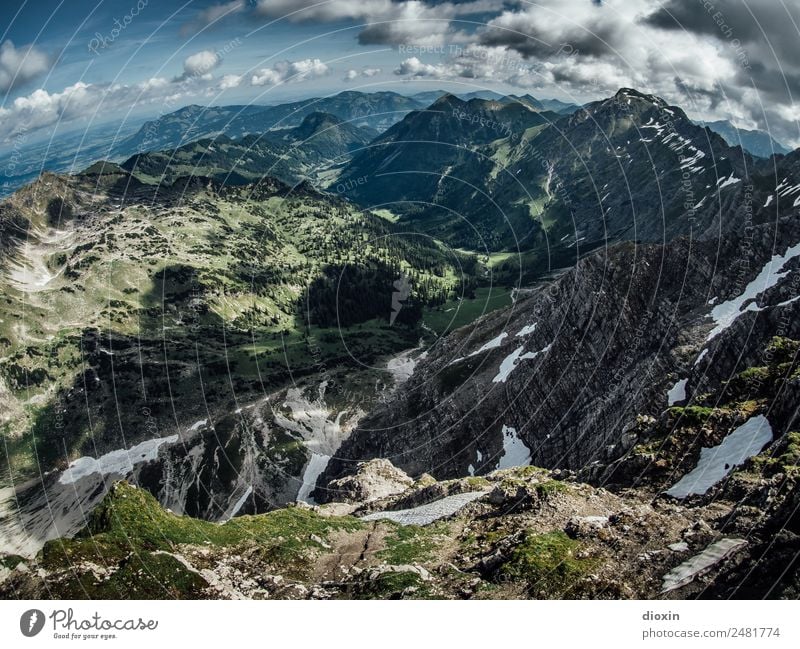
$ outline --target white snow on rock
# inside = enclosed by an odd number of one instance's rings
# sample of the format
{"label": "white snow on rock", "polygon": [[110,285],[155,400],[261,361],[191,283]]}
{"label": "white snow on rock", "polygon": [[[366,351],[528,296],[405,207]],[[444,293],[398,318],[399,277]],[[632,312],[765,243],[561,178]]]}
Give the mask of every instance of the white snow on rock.
{"label": "white snow on rock", "polygon": [[728,178],[720,178],[718,181],[718,189],[720,190],[728,186],[741,182],[741,179],[735,177],[732,171],[731,174]]}
{"label": "white snow on rock", "polygon": [[538,323],[534,323],[529,325],[524,326],[514,337],[520,337],[528,335],[534,332]]}
{"label": "white snow on rock", "polygon": [[784,185],[787,183],[787,179],[784,180],[776,189],[779,197],[785,197],[800,192],[800,184],[792,186]]}
{"label": "white snow on rock", "polygon": [[770,206],[774,198],[772,194],[770,194],[767,198],[765,203],[763,207],[765,208]]}
{"label": "white snow on rock", "polygon": [[414,525],[423,526],[455,514],[468,504],[485,495],[487,490],[452,495],[433,502],[409,509],[393,511],[376,512],[363,517],[362,520],[368,521],[383,520],[390,520],[403,525]]}
{"label": "white snow on rock", "polygon": [[46,290],[51,281],[57,277],[61,271],[52,272],[48,265],[48,260],[58,251],[65,251],[69,249],[69,242],[75,234],[71,231],[51,229],[40,233],[24,243],[19,250],[19,256],[8,260],[6,275],[11,285],[18,290],[27,293],[36,293]]}
{"label": "white snow on rock", "polygon": [[676,498],[684,498],[691,494],[701,495],[706,493],[710,488],[725,477],[736,466],[741,464],[747,459],[759,453],[773,438],[773,432],[768,420],[762,414],[749,419],[731,433],[716,447],[702,448],[700,458],[696,467],[673,486],[666,493]]}
{"label": "white snow on rock", "polygon": [[709,348],[704,348],[698,356],[693,365],[696,366],[702,361],[709,352]]}
{"label": "white snow on rock", "polygon": [[518,365],[521,360],[530,360],[535,358],[541,354],[546,353],[551,349],[551,344],[539,351],[523,353],[524,345],[522,345],[509,355],[501,362],[498,373],[493,379],[493,383],[506,382],[510,374]]}
{"label": "white snow on rock", "polygon": [[497,470],[506,469],[530,465],[532,458],[530,450],[523,442],[520,438],[515,428],[504,425],[502,429],[503,439],[503,454],[500,458],[498,463]]}
{"label": "white snow on rock", "polygon": [[800,243],[791,247],[782,255],[775,255],[765,265],[758,274],[745,288],[741,295],[737,297],[717,305],[713,308],[710,314],[716,325],[707,337],[707,341],[712,339],[727,328],[743,313],[750,311],[758,312],[762,310],[754,300],[764,292],[778,283],[781,278],[788,274],[789,270],[785,268],[790,260],[800,255]]}
{"label": "white snow on rock", "polygon": [[504,340],[510,334],[503,332],[488,342],[483,345],[478,349],[472,352],[465,357],[459,357],[451,361],[447,366],[450,366],[460,362],[467,358],[471,358],[492,349],[499,348]]}
{"label": "white snow on rock", "polygon": [[86,456],[74,460],[59,478],[59,484],[72,484],[84,477],[97,473],[105,475],[115,474],[122,476],[127,475],[133,471],[135,465],[155,460],[158,456],[158,449],[165,444],[172,444],[178,441],[178,435],[147,440],[128,449],[121,449],[110,452],[98,458]]}
{"label": "white snow on rock", "polygon": [[239,512],[249,496],[252,494],[253,490],[252,484],[246,490],[244,494],[236,501],[230,511],[225,518],[227,520],[231,519]]}
{"label": "white snow on rock", "polygon": [[482,353],[491,349],[497,348],[501,346],[502,342],[508,335],[508,333],[504,332],[493,339],[486,343],[480,348],[476,351],[469,355],[472,356]]}
{"label": "white snow on rock", "polygon": [[686,386],[689,379],[681,379],[675,383],[675,385],[669,390],[667,395],[668,401],[668,406],[672,407],[675,403],[683,401],[686,399]]}
{"label": "white snow on rock", "polygon": [[295,501],[301,502],[305,502],[312,505],[317,504],[310,495],[315,488],[317,480],[327,466],[332,456],[313,453],[306,467],[302,480],[303,481]]}
{"label": "white snow on rock", "polygon": [[699,150],[692,146],[690,147],[695,153],[691,156],[685,156],[680,164],[680,168],[684,169],[695,166],[701,159],[705,157],[705,153],[703,151]]}
{"label": "white snow on rock", "polygon": [[414,354],[419,351],[419,347],[403,351],[396,356],[391,358],[387,363],[386,369],[392,376],[395,386],[398,386],[407,381],[412,375],[419,360],[425,356],[424,352],[415,357]]}
{"label": "white snow on rock", "polygon": [[718,564],[747,545],[748,541],[741,539],[723,538],[710,545],[699,554],[689,559],[672,570],[663,577],[662,593],[670,592],[691,583],[694,579],[706,573]]}

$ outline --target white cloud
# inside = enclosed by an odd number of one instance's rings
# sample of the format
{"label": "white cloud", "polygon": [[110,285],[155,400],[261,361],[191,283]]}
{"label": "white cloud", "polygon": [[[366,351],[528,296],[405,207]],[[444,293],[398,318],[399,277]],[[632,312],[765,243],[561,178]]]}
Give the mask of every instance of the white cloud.
{"label": "white cloud", "polygon": [[296,82],[324,76],[330,71],[329,67],[319,59],[306,59],[295,61],[283,61],[276,63],[273,67],[259,69],[251,76],[251,85],[256,86],[273,85]]}
{"label": "white cloud", "polygon": [[208,80],[212,70],[216,68],[221,63],[221,59],[218,54],[211,50],[203,50],[192,55],[186,58],[183,65],[184,70],[183,75],[177,80],[183,80],[191,78],[203,78]]}
{"label": "white cloud", "polygon": [[46,72],[50,66],[50,60],[47,55],[32,45],[24,46],[17,48],[11,40],[6,40],[0,46],[0,91],[7,91],[28,81]]}
{"label": "white cloud", "polygon": [[475,0],[464,2],[445,2],[431,3],[415,0],[259,0],[256,11],[267,17],[295,22],[329,22],[349,20],[367,23],[358,36],[361,44],[391,44],[412,43],[416,45],[430,45],[463,38],[463,34],[453,28],[452,21],[456,18],[500,10],[507,3],[502,0]]}
{"label": "white cloud", "polygon": [[36,90],[27,95],[19,97],[5,107],[0,107],[0,122],[4,125],[0,141],[8,142],[19,132],[29,133],[63,122],[105,114],[133,107],[139,109],[149,106],[157,106],[161,109],[176,109],[188,102],[193,97],[215,95],[219,92],[237,86],[237,75],[226,75],[218,82],[202,76],[186,80],[151,78],[136,84],[91,84],[79,82],[65,88],[60,92],[51,93],[43,89]]}
{"label": "white cloud", "polygon": [[402,61],[399,66],[394,72],[396,75],[407,76],[416,78],[423,77],[447,78],[451,76],[457,76],[451,68],[444,64],[426,64],[416,57],[411,57]]}
{"label": "white cloud", "polygon": [[233,0],[229,2],[210,6],[198,15],[197,21],[205,25],[212,24],[229,15],[240,12],[246,8],[246,4],[245,0]]}
{"label": "white cloud", "polygon": [[216,25],[219,21],[223,20],[229,16],[243,12],[247,7],[247,0],[234,0],[212,5],[198,13],[196,17],[181,28],[181,33],[185,36],[199,31],[205,28]]}
{"label": "white cloud", "polygon": [[220,82],[219,88],[222,90],[231,89],[239,86],[242,80],[242,76],[234,74],[229,74],[223,76]]}
{"label": "white cloud", "polygon": [[360,70],[353,69],[349,69],[345,74],[343,78],[344,81],[351,81],[361,77],[369,78],[378,74],[383,70],[380,68],[365,67]]}

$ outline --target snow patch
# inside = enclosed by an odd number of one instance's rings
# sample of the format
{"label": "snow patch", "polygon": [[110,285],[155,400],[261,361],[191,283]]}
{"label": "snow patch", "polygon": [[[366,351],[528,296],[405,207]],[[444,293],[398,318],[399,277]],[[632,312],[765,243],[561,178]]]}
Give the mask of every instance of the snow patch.
{"label": "snow patch", "polygon": [[551,349],[552,345],[549,345],[540,351],[523,353],[524,345],[522,345],[509,355],[501,362],[498,373],[493,379],[493,383],[505,382],[510,374],[518,365],[520,361],[535,359],[538,355],[546,353]]}
{"label": "snow patch", "polygon": [[303,482],[296,498],[298,502],[305,502],[312,505],[317,504],[310,494],[315,489],[317,480],[324,471],[331,459],[331,456],[314,453],[313,452],[311,458],[306,467],[302,478]]}
{"label": "snow patch", "polygon": [[390,520],[403,525],[414,525],[423,526],[453,515],[470,503],[485,495],[487,491],[478,491],[452,495],[433,502],[410,509],[391,511],[376,512],[363,517],[363,521]]}
{"label": "snow patch", "polygon": [[718,189],[720,190],[728,186],[741,182],[741,179],[735,177],[732,171],[731,174],[728,178],[720,178],[718,181]]}
{"label": "snow patch", "polygon": [[719,446],[708,448],[702,448],[700,458],[696,467],[665,493],[676,498],[684,498],[691,494],[701,495],[706,493],[710,488],[724,478],[736,466],[741,464],[747,459],[759,453],[773,438],[773,432],[768,420],[762,414],[749,419],[726,437]]}
{"label": "snow patch", "polygon": [[226,519],[227,520],[231,519],[239,512],[249,496],[253,493],[253,486],[248,486],[248,487],[244,494],[236,501]]}
{"label": "snow patch", "polygon": [[152,461],[157,459],[159,448],[165,444],[172,444],[178,441],[178,435],[147,440],[128,449],[121,449],[110,452],[98,458],[87,456],[79,458],[72,462],[59,478],[59,484],[72,484],[85,477],[97,473],[105,475],[129,475],[133,470],[135,465]]}
{"label": "snow patch", "polygon": [[689,379],[681,379],[669,390],[667,395],[668,399],[668,406],[672,407],[675,403],[683,401],[686,399],[686,386]]}
{"label": "snow patch", "polygon": [[529,325],[524,326],[514,337],[520,337],[528,335],[534,332],[538,323],[534,323]]}
{"label": "snow patch", "polygon": [[747,540],[741,539],[723,538],[710,545],[699,554],[689,559],[672,570],[663,577],[662,594],[674,590],[691,583],[696,578],[706,573],[716,565],[748,544]]}
{"label": "snow patch", "polygon": [[508,333],[504,332],[493,339],[486,343],[480,348],[476,351],[469,355],[472,356],[477,355],[491,349],[497,348],[501,346],[502,342],[508,335]]}
{"label": "snow patch", "polygon": [[497,470],[506,469],[530,465],[532,458],[530,450],[521,440],[515,428],[504,425],[502,429],[503,439],[503,454],[500,458]]}
{"label": "snow patch", "polygon": [[[800,255],[800,243],[787,249],[786,253],[782,255],[775,255],[765,265],[756,277],[745,288],[741,295],[718,305],[713,308],[711,315],[716,325],[707,337],[707,341],[712,339],[727,328],[743,313],[749,311],[757,312],[762,310],[754,300],[765,291],[777,284],[779,280],[789,273],[789,269],[783,270],[789,261]],[[746,308],[742,308],[747,303]]]}

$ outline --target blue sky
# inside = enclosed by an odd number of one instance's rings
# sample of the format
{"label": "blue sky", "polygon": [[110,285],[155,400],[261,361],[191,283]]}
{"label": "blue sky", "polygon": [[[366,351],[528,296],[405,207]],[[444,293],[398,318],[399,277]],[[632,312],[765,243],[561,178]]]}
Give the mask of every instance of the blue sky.
{"label": "blue sky", "polygon": [[439,88],[466,92],[484,88],[580,102],[611,95],[624,85],[661,95],[698,119],[728,118],[743,127],[768,129],[786,143],[800,145],[795,98],[800,92],[800,64],[795,54],[800,13],[797,0],[783,4],[768,0],[750,0],[746,14],[738,0],[715,0],[724,24],[693,0],[540,0],[534,4],[523,0],[226,0],[47,0],[1,3],[0,20],[0,122],[4,127],[6,148],[16,132],[45,137],[53,128],[70,129],[116,120],[138,120],[189,104],[271,103],[349,89],[394,89],[400,92]]}

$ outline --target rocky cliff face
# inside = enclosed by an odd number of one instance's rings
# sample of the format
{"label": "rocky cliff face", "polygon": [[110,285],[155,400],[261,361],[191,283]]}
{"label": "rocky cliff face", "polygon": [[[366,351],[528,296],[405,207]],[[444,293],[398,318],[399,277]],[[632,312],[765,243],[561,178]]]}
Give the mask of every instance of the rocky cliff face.
{"label": "rocky cliff face", "polygon": [[[608,462],[623,453],[631,442],[627,434],[640,415],[658,416],[669,405],[691,403],[698,395],[716,389],[743,368],[756,363],[768,340],[776,335],[797,337],[800,231],[794,218],[773,226],[763,226],[710,243],[680,239],[666,246],[622,244],[590,256],[549,285],[540,286],[505,310],[491,314],[437,342],[402,389],[362,421],[331,464],[319,484],[348,472],[353,462],[384,456],[413,475],[428,472],[441,479],[483,474],[502,466],[510,455],[543,467],[577,469],[596,462]],[[789,421],[782,417],[779,423],[783,433]]]}

